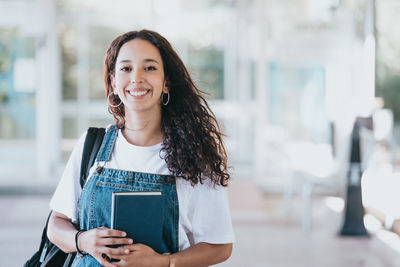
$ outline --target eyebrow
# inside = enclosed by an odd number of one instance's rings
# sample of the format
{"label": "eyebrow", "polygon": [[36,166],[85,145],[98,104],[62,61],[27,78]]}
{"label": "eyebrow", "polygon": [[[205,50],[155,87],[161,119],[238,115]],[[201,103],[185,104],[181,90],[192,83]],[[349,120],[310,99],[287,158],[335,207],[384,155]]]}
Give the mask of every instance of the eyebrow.
{"label": "eyebrow", "polygon": [[[149,58],[147,59],[142,60],[147,63],[148,62],[154,62],[158,64],[160,63],[158,61],[154,59]],[[120,64],[121,63],[129,63],[132,61],[128,59],[126,60],[122,60],[118,63]]]}

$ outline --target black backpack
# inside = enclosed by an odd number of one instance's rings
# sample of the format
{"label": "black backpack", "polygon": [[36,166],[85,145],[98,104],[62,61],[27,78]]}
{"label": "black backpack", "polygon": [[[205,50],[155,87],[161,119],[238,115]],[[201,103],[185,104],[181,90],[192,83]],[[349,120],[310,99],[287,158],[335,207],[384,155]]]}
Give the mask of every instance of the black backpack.
{"label": "black backpack", "polygon": [[[39,249],[24,265],[24,267],[70,267],[75,257],[76,253],[71,253],[69,254],[64,252],[50,241],[47,236],[47,228],[49,219],[51,215],[51,211],[47,219],[46,224],[43,230]],[[82,155],[82,159],[80,173],[80,182],[81,188],[83,188],[90,169],[94,162],[103,140],[105,133],[105,128],[100,128],[90,127],[87,132]]]}

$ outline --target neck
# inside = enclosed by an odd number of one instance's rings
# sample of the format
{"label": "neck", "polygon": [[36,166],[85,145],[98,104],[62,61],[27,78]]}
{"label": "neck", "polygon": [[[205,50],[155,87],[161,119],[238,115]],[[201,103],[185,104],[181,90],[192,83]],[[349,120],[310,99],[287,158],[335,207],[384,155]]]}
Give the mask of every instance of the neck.
{"label": "neck", "polygon": [[138,112],[129,112],[125,111],[125,128],[122,129],[122,133],[128,142],[135,145],[140,146],[151,146],[162,142],[163,138],[163,134],[161,126],[161,113],[156,115],[152,113],[147,114],[146,112],[136,113]]}

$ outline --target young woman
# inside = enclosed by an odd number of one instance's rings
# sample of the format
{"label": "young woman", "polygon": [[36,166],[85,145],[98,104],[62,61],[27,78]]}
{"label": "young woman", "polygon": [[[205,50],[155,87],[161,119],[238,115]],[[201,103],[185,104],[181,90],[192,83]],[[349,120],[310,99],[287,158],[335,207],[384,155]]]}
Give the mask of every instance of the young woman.
{"label": "young woman", "polygon": [[[196,87],[183,63],[168,41],[156,32],[141,30],[126,33],[116,38],[106,52],[104,76],[109,107],[116,124],[108,127],[98,156],[82,191],[79,182],[79,172],[85,134],[81,136],[68,162],[62,178],[50,203],[53,212],[47,232],[51,241],[66,252],[79,252],[72,266],[207,266],[224,261],[230,257],[234,238],[229,209],[226,187],[230,178],[227,169],[226,153],[217,121],[201,93]],[[115,191],[143,191],[147,190],[162,191],[165,210],[163,230],[164,253],[160,254],[144,244],[135,243],[135,237],[128,238],[124,232],[110,229],[111,194]],[[114,244],[123,244],[118,248],[108,247]],[[108,259],[120,260],[115,262]]]}

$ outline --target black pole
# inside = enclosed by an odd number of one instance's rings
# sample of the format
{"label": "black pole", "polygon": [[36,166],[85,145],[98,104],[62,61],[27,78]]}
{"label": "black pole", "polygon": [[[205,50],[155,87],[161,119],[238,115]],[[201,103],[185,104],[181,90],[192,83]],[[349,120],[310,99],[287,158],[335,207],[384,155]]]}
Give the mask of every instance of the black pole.
{"label": "black pole", "polygon": [[360,127],[362,127],[362,122],[366,122],[366,120],[361,118],[356,120],[352,131],[351,142],[350,164],[348,172],[347,195],[346,197],[344,219],[343,226],[340,232],[340,235],[345,236],[369,236],[364,224],[364,208],[362,203],[361,184],[362,168],[361,164],[360,141]]}

